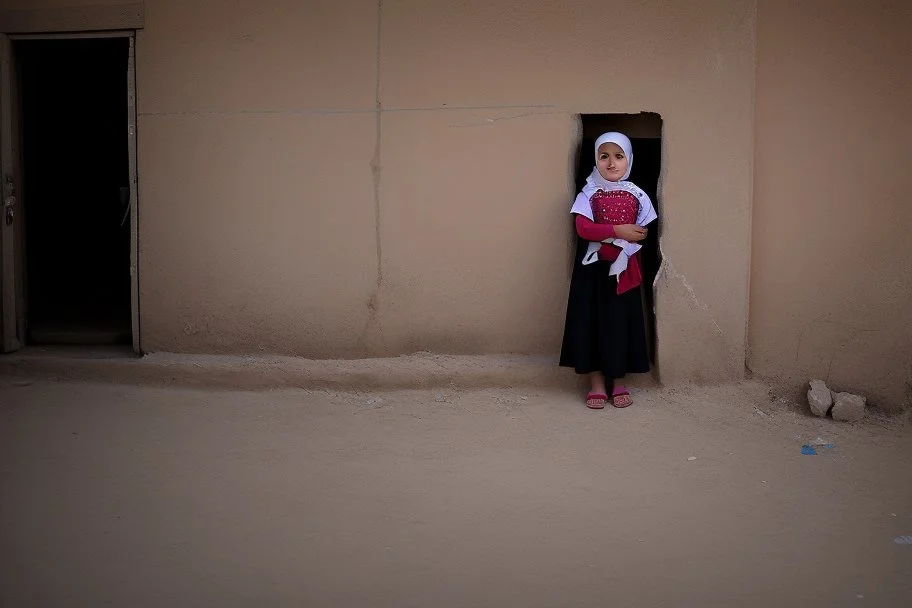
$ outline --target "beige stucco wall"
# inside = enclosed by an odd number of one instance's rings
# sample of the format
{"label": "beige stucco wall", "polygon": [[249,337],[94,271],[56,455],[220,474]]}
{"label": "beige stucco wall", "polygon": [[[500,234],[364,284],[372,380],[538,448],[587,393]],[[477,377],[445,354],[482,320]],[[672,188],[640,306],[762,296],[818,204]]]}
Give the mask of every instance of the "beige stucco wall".
{"label": "beige stucco wall", "polygon": [[[384,355],[425,350],[456,353],[555,353],[559,349],[571,256],[568,211],[573,195],[569,165],[578,140],[578,113],[659,112],[665,121],[665,163],[660,204],[665,224],[661,244],[668,264],[658,283],[659,359],[663,380],[737,378],[743,371],[748,277],[755,4],[751,1],[677,2],[463,2],[384,1],[381,13],[376,2],[238,2],[146,0],[146,27],[138,37],[142,345],[146,350],[283,352],[315,357]],[[627,26],[609,37],[601,15]]]}
{"label": "beige stucco wall", "polygon": [[[633,3],[620,0],[431,2],[412,0],[291,1],[145,0],[145,27],[137,36],[141,345],[147,351],[288,353],[313,357],[360,357],[413,352],[558,354],[564,316],[572,248],[568,208],[574,196],[571,168],[579,137],[578,114],[658,112],[664,120],[661,245],[666,264],[656,282],[659,368],[663,380],[719,380],[743,375],[748,301],[756,2],[752,0],[661,0]],[[76,5],[76,0],[41,0],[49,6]]]}
{"label": "beige stucco wall", "polygon": [[907,2],[880,0],[869,2],[764,0],[760,1],[756,112],[756,157],[750,325],[749,368],[797,392],[809,378],[827,379],[832,388],[866,393],[872,402],[889,407],[908,401],[912,380],[912,255],[908,232],[912,222],[912,174],[908,167],[912,154],[912,37],[912,6]]}
{"label": "beige stucco wall", "polygon": [[375,202],[370,165],[375,152],[376,5],[365,1],[201,2],[158,0],[146,3],[146,27],[137,38],[140,235],[141,345],[146,351],[277,352],[322,357],[370,354],[362,338],[376,281]]}

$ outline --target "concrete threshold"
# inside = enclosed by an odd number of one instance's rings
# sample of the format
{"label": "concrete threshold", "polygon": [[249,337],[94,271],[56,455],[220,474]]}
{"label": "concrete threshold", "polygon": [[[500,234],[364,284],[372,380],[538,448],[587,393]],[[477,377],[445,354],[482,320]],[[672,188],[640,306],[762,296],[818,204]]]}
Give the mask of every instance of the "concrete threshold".
{"label": "concrete threshold", "polygon": [[[520,386],[576,388],[582,386],[582,379],[569,369],[558,367],[556,356],[524,355],[494,355],[470,356],[421,353],[396,357],[352,360],[316,360],[283,356],[243,356],[158,353],[140,356],[121,348],[29,347],[17,353],[0,356],[0,377],[21,382],[42,380],[90,382],[235,390],[257,390],[290,388],[348,390],[432,389],[437,388],[465,389]],[[630,379],[628,385],[644,387],[657,385],[650,375]]]}

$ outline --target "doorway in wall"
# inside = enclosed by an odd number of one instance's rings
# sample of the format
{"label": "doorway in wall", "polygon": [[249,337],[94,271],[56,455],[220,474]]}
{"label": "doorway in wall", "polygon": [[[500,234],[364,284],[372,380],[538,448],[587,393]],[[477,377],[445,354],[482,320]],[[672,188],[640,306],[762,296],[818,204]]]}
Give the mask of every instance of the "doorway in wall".
{"label": "doorway in wall", "polygon": [[27,344],[130,344],[132,340],[131,264],[131,172],[129,132],[128,71],[132,39],[125,37],[15,40],[12,46],[18,72],[23,204]]}
{"label": "doorway in wall", "polygon": [[581,114],[582,132],[576,171],[576,186],[578,191],[582,188],[594,165],[594,142],[602,134],[609,131],[618,131],[628,136],[633,146],[634,161],[629,179],[649,195],[660,219],[650,224],[647,238],[640,253],[644,278],[643,287],[643,299],[650,358],[654,365],[657,342],[653,284],[661,262],[661,257],[658,245],[661,231],[662,211],[658,195],[658,186],[661,173],[662,131],[662,117],[658,114],[645,112],[637,114]]}

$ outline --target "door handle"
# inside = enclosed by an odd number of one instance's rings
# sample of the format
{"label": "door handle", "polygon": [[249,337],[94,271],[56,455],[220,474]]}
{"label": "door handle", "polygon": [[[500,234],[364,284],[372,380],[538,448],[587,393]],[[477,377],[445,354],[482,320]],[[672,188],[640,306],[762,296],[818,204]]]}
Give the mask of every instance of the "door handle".
{"label": "door handle", "polygon": [[10,196],[5,199],[4,204],[4,211],[5,221],[7,226],[12,225],[15,215],[16,196]]}
{"label": "door handle", "polygon": [[7,195],[4,200],[4,212],[5,222],[7,226],[11,225],[13,223],[16,209],[16,192],[14,183],[11,175],[7,175],[5,181]]}

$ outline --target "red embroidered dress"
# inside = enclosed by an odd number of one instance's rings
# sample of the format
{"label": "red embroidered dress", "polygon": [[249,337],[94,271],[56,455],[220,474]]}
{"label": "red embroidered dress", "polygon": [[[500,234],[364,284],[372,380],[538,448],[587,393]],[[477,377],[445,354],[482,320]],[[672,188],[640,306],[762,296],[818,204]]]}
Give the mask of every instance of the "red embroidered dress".
{"label": "red embroidered dress", "polygon": [[590,198],[595,223],[616,225],[627,224],[635,224],[639,208],[639,203],[634,195],[625,191],[616,191],[606,192],[600,189]]}
{"label": "red embroidered dress", "polygon": [[[606,232],[605,227],[626,224],[635,224],[639,210],[639,202],[635,196],[625,191],[606,191],[599,189],[589,198],[595,223],[580,215],[577,216],[577,230],[582,238],[598,242],[609,237],[614,237],[613,230]],[[618,278],[618,294],[623,293],[639,286],[642,282],[642,275],[639,263],[639,251],[629,259],[627,268]],[[604,243],[599,250],[599,260],[611,262],[617,259],[620,249],[612,244]]]}

